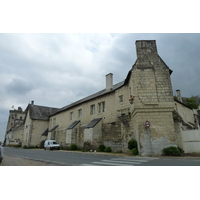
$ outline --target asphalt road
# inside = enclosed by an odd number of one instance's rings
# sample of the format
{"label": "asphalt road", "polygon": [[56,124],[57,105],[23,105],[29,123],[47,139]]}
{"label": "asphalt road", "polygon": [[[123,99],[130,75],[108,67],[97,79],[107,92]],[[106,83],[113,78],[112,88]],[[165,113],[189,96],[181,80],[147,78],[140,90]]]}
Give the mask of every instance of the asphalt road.
{"label": "asphalt road", "polygon": [[18,148],[4,147],[5,155],[28,159],[50,163],[53,165],[66,166],[200,166],[200,157],[150,157],[130,156],[115,154],[106,153],[88,152],[77,152],[57,150],[49,151],[51,150],[35,149],[22,149]]}

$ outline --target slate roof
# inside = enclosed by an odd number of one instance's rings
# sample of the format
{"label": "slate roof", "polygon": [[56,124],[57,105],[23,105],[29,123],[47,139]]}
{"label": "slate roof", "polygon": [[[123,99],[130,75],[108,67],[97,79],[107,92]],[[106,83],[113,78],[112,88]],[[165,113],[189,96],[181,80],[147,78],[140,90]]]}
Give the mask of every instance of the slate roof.
{"label": "slate roof", "polygon": [[45,121],[49,120],[49,116],[53,114],[55,112],[59,110],[58,108],[54,108],[50,107],[40,106],[31,104],[30,103],[28,107],[30,111],[30,118],[34,120],[45,120]]}
{"label": "slate roof", "polygon": [[48,136],[48,128],[43,132],[45,133],[42,133],[42,136]]}
{"label": "slate roof", "polygon": [[94,119],[88,124],[84,127],[85,129],[88,128],[92,128],[103,118],[98,118]]}
{"label": "slate roof", "polygon": [[72,129],[81,121],[79,120],[74,122],[66,129],[68,130]]}
{"label": "slate roof", "polygon": [[124,85],[126,80],[123,81],[118,83],[114,85],[113,84],[113,89],[109,91],[108,91],[105,89],[102,90],[89,96],[75,102],[64,107],[63,107],[51,115],[53,115],[59,113],[68,109],[75,106],[85,102],[93,99],[104,95],[110,93],[123,86]]}
{"label": "slate roof", "polygon": [[56,125],[51,129],[48,131],[51,132],[55,130],[59,125]]}

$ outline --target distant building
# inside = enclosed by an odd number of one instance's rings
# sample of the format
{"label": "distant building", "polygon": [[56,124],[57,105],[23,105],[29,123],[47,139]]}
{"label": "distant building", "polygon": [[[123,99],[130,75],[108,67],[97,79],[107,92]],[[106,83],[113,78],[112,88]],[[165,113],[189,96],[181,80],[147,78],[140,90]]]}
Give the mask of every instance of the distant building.
{"label": "distant building", "polygon": [[23,129],[24,120],[25,116],[25,112],[23,111],[21,107],[18,107],[18,110],[14,109],[9,111],[9,116],[6,129],[5,138],[5,143],[6,145],[11,144],[18,144],[20,143],[22,138],[22,134],[21,130]]}
{"label": "distant building", "polygon": [[24,123],[24,128],[22,136],[22,146],[26,146],[25,145],[29,147],[32,146],[39,146],[41,142],[47,138],[47,135],[44,134],[47,129],[48,129],[49,123],[49,116],[59,109],[58,108],[46,107],[44,106],[34,105],[34,101],[32,101],[32,103],[28,105],[25,111],[26,113]]}

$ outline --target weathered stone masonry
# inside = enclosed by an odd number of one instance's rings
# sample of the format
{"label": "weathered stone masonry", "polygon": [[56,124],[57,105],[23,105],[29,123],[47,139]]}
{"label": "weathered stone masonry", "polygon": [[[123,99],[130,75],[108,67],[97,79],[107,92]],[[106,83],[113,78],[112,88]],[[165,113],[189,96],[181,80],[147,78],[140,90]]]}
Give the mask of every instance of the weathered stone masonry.
{"label": "weathered stone masonry", "polygon": [[[131,139],[137,139],[139,154],[143,156],[160,155],[164,147],[182,145],[181,129],[200,127],[195,119],[193,110],[185,106],[182,102],[173,97],[171,81],[170,76],[172,72],[158,54],[155,40],[142,40],[136,42],[136,46],[137,58],[124,81],[113,85],[113,73],[106,74],[106,88],[98,92],[59,109],[33,105],[29,105],[26,110],[26,116],[21,140],[23,145],[34,146],[39,144],[46,139],[56,139],[62,146],[69,146],[76,143],[78,147],[82,148],[87,146],[87,148],[97,149],[100,144],[111,147],[114,152],[128,152],[128,141]],[[150,121],[150,126],[149,130],[145,126],[145,121]],[[20,135],[18,130],[15,135]]]}
{"label": "weathered stone masonry", "polygon": [[[137,59],[135,63],[124,81],[113,86],[111,73],[106,76],[106,89],[99,92],[64,108],[50,117],[51,122],[55,117],[56,123],[59,127],[56,133],[59,133],[59,129],[65,130],[75,121],[80,120],[79,124],[74,131],[72,130],[65,133],[66,137],[66,144],[75,143],[80,146],[84,146],[84,142],[91,142],[94,148],[97,148],[101,143],[111,147],[114,151],[120,151],[127,152],[128,141],[134,137],[138,142],[138,147],[141,155],[151,155],[150,142],[144,123],[147,120],[151,122],[151,128],[150,128],[154,154],[160,154],[162,149],[167,146],[176,144],[172,112],[174,109],[174,102],[172,93],[172,89],[170,77],[171,71],[161,58],[158,55],[155,41],[144,41],[136,41]],[[97,123],[96,127],[86,128],[87,124],[96,119],[102,119]],[[99,102],[105,102],[105,112],[98,112],[98,106]],[[77,118],[77,112],[81,107],[83,114],[81,118]],[[95,105],[95,113],[90,114],[90,105]],[[134,100],[133,104],[128,103],[130,95],[134,96]],[[57,134],[56,139],[61,143],[65,142]],[[70,112],[74,114],[74,118],[70,121],[69,119]],[[52,128],[51,124],[49,128]]]}

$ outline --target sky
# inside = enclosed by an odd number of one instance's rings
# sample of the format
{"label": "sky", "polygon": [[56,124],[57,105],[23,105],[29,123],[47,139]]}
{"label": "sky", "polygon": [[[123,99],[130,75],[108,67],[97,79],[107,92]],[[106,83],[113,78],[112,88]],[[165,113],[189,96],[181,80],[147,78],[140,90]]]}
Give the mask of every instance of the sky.
{"label": "sky", "polygon": [[136,55],[135,40],[156,40],[158,53],[164,61],[173,72],[171,78],[174,95],[176,95],[175,90],[180,89],[183,97],[189,97],[193,95],[200,95],[199,87],[200,61],[199,53],[200,51],[200,34],[168,33],[156,33],[152,34],[148,33],[89,33],[28,33],[0,33],[0,91],[1,95],[0,100],[0,140],[3,140],[5,134],[9,111],[13,105],[17,110],[19,106],[24,110],[31,101],[34,100],[34,104],[39,105],[60,108],[80,99],[99,91],[105,88],[105,75],[109,73],[113,73],[114,84],[124,80],[132,66],[136,60]]}

